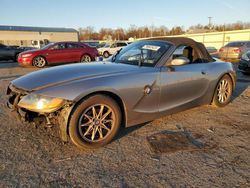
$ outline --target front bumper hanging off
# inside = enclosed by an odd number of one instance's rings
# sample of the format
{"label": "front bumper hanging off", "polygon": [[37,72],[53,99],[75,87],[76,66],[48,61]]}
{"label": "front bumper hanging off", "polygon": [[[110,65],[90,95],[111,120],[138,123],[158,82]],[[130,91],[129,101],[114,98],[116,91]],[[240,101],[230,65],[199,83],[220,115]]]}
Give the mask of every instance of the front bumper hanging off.
{"label": "front bumper hanging off", "polygon": [[7,102],[7,106],[15,117],[21,121],[23,123],[27,122],[29,123],[33,122],[35,123],[43,121],[47,124],[59,124],[60,131],[59,131],[62,141],[67,142],[68,140],[68,134],[67,130],[70,113],[72,109],[73,105],[71,105],[71,103],[66,104],[63,108],[55,112],[47,114],[41,114],[34,112],[29,111],[25,109],[19,108],[18,104],[22,97],[30,93],[28,92],[17,88],[11,84],[8,88],[7,90],[7,94],[9,97]]}

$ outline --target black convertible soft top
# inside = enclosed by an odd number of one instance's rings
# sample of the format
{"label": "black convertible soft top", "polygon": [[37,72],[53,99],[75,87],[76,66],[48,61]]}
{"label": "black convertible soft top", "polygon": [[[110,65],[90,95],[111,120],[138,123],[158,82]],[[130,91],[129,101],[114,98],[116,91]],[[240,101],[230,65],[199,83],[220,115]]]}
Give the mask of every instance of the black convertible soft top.
{"label": "black convertible soft top", "polygon": [[186,45],[190,46],[195,49],[199,51],[201,53],[202,57],[202,59],[208,62],[210,62],[214,61],[213,59],[207,51],[205,47],[202,43],[197,42],[194,40],[189,38],[183,37],[154,37],[156,38],[151,38],[146,40],[157,40],[166,41],[173,44],[173,45],[177,47],[181,45]]}

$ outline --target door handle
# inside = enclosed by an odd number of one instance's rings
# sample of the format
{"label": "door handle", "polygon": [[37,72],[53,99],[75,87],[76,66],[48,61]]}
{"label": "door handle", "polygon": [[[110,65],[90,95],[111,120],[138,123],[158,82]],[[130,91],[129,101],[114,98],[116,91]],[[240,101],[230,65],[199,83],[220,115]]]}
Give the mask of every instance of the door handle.
{"label": "door handle", "polygon": [[201,71],[202,76],[203,75],[206,75],[207,73],[207,72],[203,70],[204,71]]}

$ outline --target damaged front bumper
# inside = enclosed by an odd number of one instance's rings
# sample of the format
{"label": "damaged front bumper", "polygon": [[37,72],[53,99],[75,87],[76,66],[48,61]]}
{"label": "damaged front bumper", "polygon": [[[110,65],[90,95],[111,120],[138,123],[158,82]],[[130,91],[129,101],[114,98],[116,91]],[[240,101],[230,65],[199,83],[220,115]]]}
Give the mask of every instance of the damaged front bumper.
{"label": "damaged front bumper", "polygon": [[68,140],[68,132],[67,130],[70,113],[73,107],[72,102],[68,102],[61,108],[54,112],[50,113],[39,113],[30,111],[26,109],[22,108],[19,107],[18,104],[22,97],[23,97],[29,94],[30,93],[26,91],[18,88],[11,84],[10,84],[8,88],[7,89],[7,94],[9,97],[7,102],[7,106],[15,117],[21,121],[23,123],[27,122],[30,123],[34,122],[35,124],[40,125],[42,121],[43,122],[50,125],[59,125],[60,131],[59,131],[61,139],[65,142],[69,141]]}

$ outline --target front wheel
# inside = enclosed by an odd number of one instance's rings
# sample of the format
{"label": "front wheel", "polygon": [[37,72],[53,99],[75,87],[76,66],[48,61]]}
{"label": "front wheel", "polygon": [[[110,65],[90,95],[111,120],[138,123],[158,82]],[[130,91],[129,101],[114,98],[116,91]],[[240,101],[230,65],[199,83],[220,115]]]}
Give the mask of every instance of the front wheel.
{"label": "front wheel", "polygon": [[40,56],[36,57],[33,59],[33,66],[35,66],[39,68],[41,68],[45,67],[46,63],[47,63],[45,58]]}
{"label": "front wheel", "polygon": [[104,57],[107,58],[110,56],[109,52],[107,51],[106,50],[103,54]]}
{"label": "front wheel", "polygon": [[233,84],[232,80],[229,75],[224,75],[220,80],[217,85],[215,91],[212,104],[217,107],[223,107],[227,105],[230,101],[233,91]]}
{"label": "front wheel", "polygon": [[82,56],[80,61],[84,63],[89,62],[91,62],[91,57],[88,55],[86,54]]}
{"label": "front wheel", "polygon": [[116,102],[111,98],[107,96],[103,95],[95,95],[85,100],[80,104],[75,109],[70,120],[69,127],[69,134],[72,141],[77,147],[81,148],[92,149],[100,147],[105,145],[109,143],[114,137],[118,131],[121,123],[121,114],[120,109]]}

